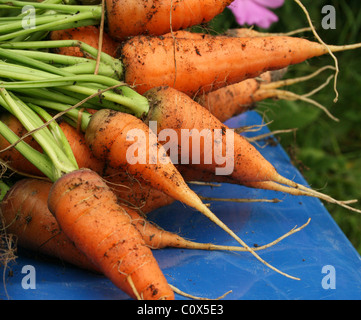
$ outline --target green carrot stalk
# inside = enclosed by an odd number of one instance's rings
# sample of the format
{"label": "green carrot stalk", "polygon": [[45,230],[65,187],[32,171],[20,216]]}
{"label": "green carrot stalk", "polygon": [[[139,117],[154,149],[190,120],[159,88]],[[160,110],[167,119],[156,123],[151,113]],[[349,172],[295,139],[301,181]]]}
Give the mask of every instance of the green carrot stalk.
{"label": "green carrot stalk", "polygon": [[[3,47],[19,47],[18,43],[8,43],[4,46],[0,46],[0,56],[5,60],[0,60],[0,77],[4,80],[0,81],[0,86],[9,90],[21,90],[39,88],[56,88],[56,91],[67,92],[71,96],[81,100],[88,96],[96,94],[97,91],[112,87],[116,89],[105,92],[99,97],[104,107],[120,111],[132,113],[139,117],[148,112],[149,108],[148,100],[115,77],[113,70],[117,70],[117,75],[122,69],[118,70],[119,62],[108,55],[104,54],[101,62],[105,74],[92,74],[91,69],[95,62],[88,59],[66,59],[57,54],[51,54],[43,53],[39,54],[40,59],[35,57],[34,52],[22,54],[24,50],[10,50]],[[78,41],[71,41],[70,44],[76,44],[95,55],[97,54],[97,50]],[[63,62],[69,64],[60,67],[51,63],[53,58],[59,63]],[[54,45],[53,41],[46,41],[49,45]]]}
{"label": "green carrot stalk", "polygon": [[15,145],[13,147],[23,155],[33,164],[49,178],[54,177],[54,167],[49,158],[46,154],[41,153],[30,146],[25,142],[19,139],[19,137],[9,128],[2,122],[0,120],[0,133],[11,145]]}
{"label": "green carrot stalk", "polygon": [[[98,50],[95,48],[83,42],[76,40],[50,40],[48,41],[37,41],[15,42],[8,42],[0,43],[0,48],[9,49],[32,50],[43,49],[52,49],[62,47],[78,47],[82,51],[86,53],[91,57],[96,58],[98,54]],[[121,61],[112,57],[104,52],[100,52],[100,62],[107,64],[112,67],[117,74],[118,78],[121,79],[123,72],[123,66]],[[54,57],[55,54],[49,54],[49,58]],[[68,61],[72,60],[70,57]]]}
{"label": "green carrot stalk", "polygon": [[[70,160],[64,152],[63,147],[58,144],[47,127],[39,128],[40,121],[43,125],[44,124],[40,117],[30,108],[13,94],[7,92],[5,88],[0,88],[1,104],[12,113],[33,136],[34,138],[40,145],[50,161],[48,165],[45,169],[52,168],[50,177],[57,179],[64,173],[77,169],[77,164]],[[37,163],[32,162],[33,160],[28,158],[28,160],[35,164],[44,173],[44,169],[39,167]],[[49,172],[46,173],[49,177]],[[14,142],[8,140],[10,143]],[[65,143],[64,139],[62,143]]]}
{"label": "green carrot stalk", "polygon": [[58,125],[57,122],[53,121],[52,120],[53,117],[44,109],[39,107],[39,106],[29,103],[28,106],[32,109],[42,118],[47,122],[49,122],[48,127],[54,138],[57,143],[63,151],[65,155],[69,160],[73,162],[74,166],[77,166],[77,162],[70,146],[66,137],[64,133]]}
{"label": "green carrot stalk", "polygon": [[2,201],[4,197],[10,189],[10,186],[2,180],[0,180],[0,201]]}
{"label": "green carrot stalk", "polygon": [[[58,179],[63,173],[75,170],[78,168],[74,157],[68,157],[68,154],[64,153],[64,149],[71,150],[70,146],[64,147],[68,140],[61,139],[60,141],[54,138],[47,127],[42,127],[40,130],[40,124],[44,126],[44,123],[36,113],[18,98],[12,94],[7,92],[5,88],[0,88],[0,95],[2,99],[0,101],[1,105],[13,114],[32,135],[42,148],[44,152],[43,154],[38,152],[22,141],[16,145],[18,151],[22,153],[28,160],[36,166],[47,176],[52,179]],[[7,139],[9,143],[17,143],[19,139],[10,129],[6,130],[7,126],[0,121],[0,133]]]}
{"label": "green carrot stalk", "polygon": [[0,29],[0,41],[12,41],[17,38],[21,37],[25,38],[35,33],[39,34],[40,33],[46,35],[49,31],[89,25],[96,25],[100,22],[102,14],[102,9],[101,5],[94,5],[90,6],[80,5],[67,5],[51,1],[39,3],[37,2],[33,2],[6,0],[0,0],[0,8],[13,9],[17,9],[21,10],[24,7],[29,5],[33,8],[36,18],[36,28],[23,28],[23,19],[26,18],[26,13],[18,13],[17,19],[7,20],[0,20],[9,23]]}

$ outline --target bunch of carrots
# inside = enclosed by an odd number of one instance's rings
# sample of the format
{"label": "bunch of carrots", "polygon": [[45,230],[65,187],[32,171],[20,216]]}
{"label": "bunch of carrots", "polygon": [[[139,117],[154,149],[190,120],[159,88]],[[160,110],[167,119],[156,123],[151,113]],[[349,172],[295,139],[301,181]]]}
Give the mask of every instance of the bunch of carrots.
{"label": "bunch of carrots", "polygon": [[[223,182],[288,193],[297,196],[316,197],[354,211],[359,211],[350,205],[354,200],[340,201],[283,177],[246,138],[227,127],[224,121],[253,107],[256,102],[266,99],[303,99],[298,96],[280,88],[315,76],[323,71],[298,79],[281,79],[287,67],[321,55],[358,48],[360,44],[337,47],[292,36],[251,33],[245,28],[229,34],[215,35],[190,32],[184,29],[210,20],[225,9],[232,0],[134,1],[107,0],[97,5],[65,4],[58,0],[46,0],[39,2],[0,0],[0,6],[7,16],[0,16],[0,105],[2,110],[0,122],[0,158],[7,171],[17,173],[1,180],[1,207],[3,230],[17,236],[19,245],[51,255],[106,276],[118,287],[134,299],[173,299],[178,289],[168,283],[151,251],[167,247],[212,250],[246,251],[276,272],[294,279],[262,259],[257,252],[269,246],[251,248],[228,226],[223,223],[188,185],[188,181]],[[189,241],[148,222],[146,215],[154,209],[170,204],[179,201],[205,215],[237,241],[239,246],[230,247]],[[200,140],[197,151],[191,135],[187,137],[187,147],[181,140],[183,131],[206,130],[207,136]],[[36,15],[36,28],[22,28],[22,21],[31,11],[21,11],[27,5]],[[310,98],[302,98],[327,112],[335,120],[325,108]],[[217,147],[224,161],[220,163],[212,151]],[[225,175],[218,174],[231,163],[233,170]],[[176,140],[162,135],[169,129],[175,134]],[[206,149],[206,140],[211,142],[212,150]],[[230,140],[232,152],[228,153]]]}

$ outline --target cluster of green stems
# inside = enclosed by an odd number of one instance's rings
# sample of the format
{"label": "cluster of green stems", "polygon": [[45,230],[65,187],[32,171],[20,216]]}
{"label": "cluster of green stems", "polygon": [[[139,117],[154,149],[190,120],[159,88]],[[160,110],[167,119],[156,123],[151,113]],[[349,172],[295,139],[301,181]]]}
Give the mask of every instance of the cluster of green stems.
{"label": "cluster of green stems", "polygon": [[[105,108],[131,113],[139,117],[148,112],[149,106],[147,99],[122,82],[123,68],[121,61],[101,52],[98,56],[98,50],[80,41],[74,40],[44,40],[44,34],[52,30],[69,28],[75,25],[94,25],[99,23],[102,12],[102,6],[65,5],[58,0],[46,0],[41,3],[35,2],[0,0],[0,106],[17,118],[43,149],[43,153],[36,151],[7,127],[5,123],[0,121],[0,134],[6,138],[10,144],[20,152],[52,181],[56,181],[63,174],[79,169],[67,140],[56,122],[56,118],[62,115],[67,121],[85,132],[92,115],[86,112],[86,108],[96,109]],[[21,29],[21,21],[26,13],[22,13],[20,9],[26,5],[30,5],[36,9],[36,29]],[[87,57],[74,57],[48,52],[52,49],[61,47],[78,47]],[[5,17],[1,16],[2,10],[15,13]]]}

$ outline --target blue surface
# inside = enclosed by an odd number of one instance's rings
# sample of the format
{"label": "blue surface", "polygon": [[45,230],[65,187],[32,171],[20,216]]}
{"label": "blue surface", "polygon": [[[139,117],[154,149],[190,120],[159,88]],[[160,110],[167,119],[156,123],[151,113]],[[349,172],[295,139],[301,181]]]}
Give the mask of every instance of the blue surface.
{"label": "blue surface", "polygon": [[[300,281],[289,279],[269,269],[248,253],[242,253],[177,249],[164,249],[153,252],[169,282],[185,292],[202,297],[214,298],[232,289],[232,293],[225,298],[230,300],[249,299],[361,299],[361,262],[360,257],[319,200],[314,198],[292,196],[280,193],[224,184],[220,187],[192,186],[199,194],[206,196],[237,198],[279,198],[281,203],[249,203],[211,202],[211,210],[243,239],[250,247],[255,244],[262,245],[274,240],[287,232],[295,226],[301,226],[310,218],[312,219],[309,225],[271,248],[258,252],[266,261],[283,271],[301,279]],[[20,250],[16,264],[11,264],[12,276],[6,276],[7,297],[2,283],[0,294],[1,299],[128,299],[128,297],[102,276],[93,274],[69,265],[35,257],[28,251]],[[189,239],[200,242],[211,242],[217,244],[238,245],[231,237],[197,212],[184,207],[180,202],[150,213],[150,219],[156,222],[165,229],[176,232]],[[281,174],[298,182],[306,184],[305,180],[293,166],[281,146],[268,146],[261,149],[262,154],[274,165]],[[36,289],[23,289],[21,283],[24,276],[20,271],[25,264],[35,266],[36,276]],[[261,119],[254,111],[230,120],[229,126],[234,127],[242,125],[260,123]],[[321,283],[331,274],[322,272],[325,266],[333,266],[335,273],[335,288],[324,288]],[[186,299],[177,294],[175,299]],[[259,134],[269,130],[265,127]]]}

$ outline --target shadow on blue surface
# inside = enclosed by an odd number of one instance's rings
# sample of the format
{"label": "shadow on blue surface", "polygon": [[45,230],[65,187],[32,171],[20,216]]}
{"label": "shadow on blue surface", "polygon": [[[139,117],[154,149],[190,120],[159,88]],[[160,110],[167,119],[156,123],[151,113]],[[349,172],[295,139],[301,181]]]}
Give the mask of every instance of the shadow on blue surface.
{"label": "shadow on blue surface", "polygon": [[[276,203],[249,203],[211,202],[211,210],[245,241],[249,246],[266,244],[285,234],[295,226],[301,226],[311,217],[311,222],[306,228],[294,234],[272,247],[259,252],[262,258],[279,269],[301,279],[300,281],[289,279],[271,270],[259,262],[250,253],[243,253],[178,249],[166,249],[154,251],[155,256],[170,283],[185,292],[200,297],[215,298],[232,289],[226,300],[255,299],[361,299],[361,262],[360,257],[319,200],[307,197],[297,197],[275,192],[247,188],[240,186],[224,184],[220,187],[192,186],[195,191],[204,196],[231,198],[277,198],[283,201]],[[30,251],[20,250],[16,263],[11,265],[12,275],[5,278],[6,294],[3,282],[0,288],[0,298],[18,300],[64,299],[99,300],[128,299],[128,297],[103,276],[94,274],[63,263],[44,258],[36,258]],[[159,209],[151,213],[149,218],[165,229],[181,234],[185,238],[200,242],[211,242],[216,244],[238,245],[231,237],[200,214],[180,203]],[[302,176],[292,165],[287,155],[278,144],[260,149],[261,153],[271,162],[282,175],[301,183],[306,184]],[[227,122],[230,127],[261,123],[261,119],[257,113],[249,112]],[[36,275],[36,289],[23,289],[22,282],[25,275],[21,271],[24,265],[31,265],[35,267]],[[268,132],[266,127],[256,134]],[[175,299],[186,299],[177,294]]]}

